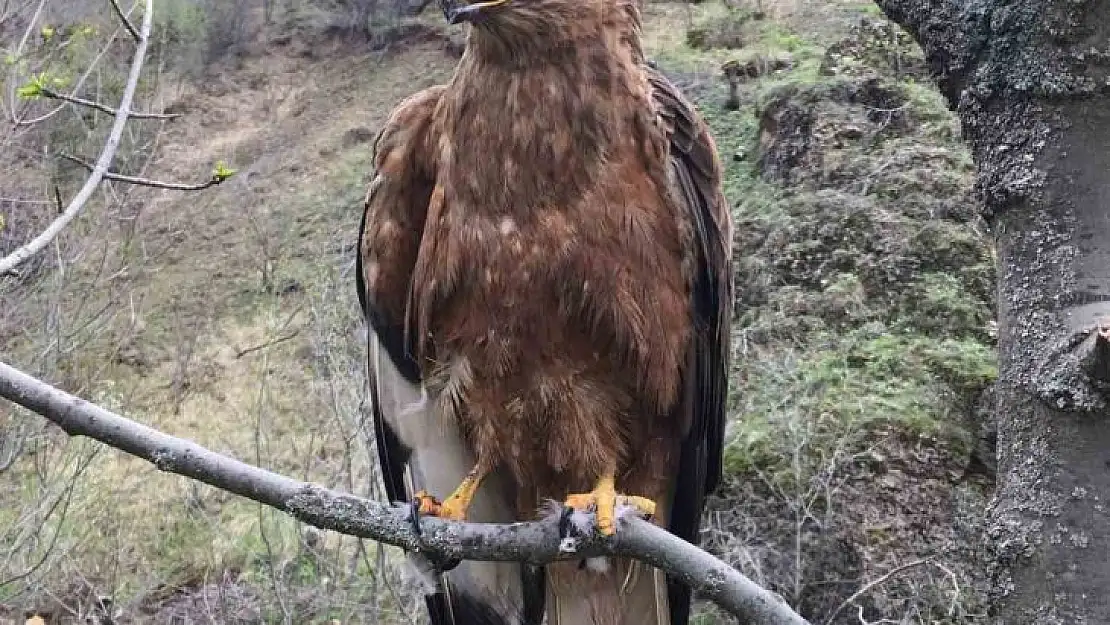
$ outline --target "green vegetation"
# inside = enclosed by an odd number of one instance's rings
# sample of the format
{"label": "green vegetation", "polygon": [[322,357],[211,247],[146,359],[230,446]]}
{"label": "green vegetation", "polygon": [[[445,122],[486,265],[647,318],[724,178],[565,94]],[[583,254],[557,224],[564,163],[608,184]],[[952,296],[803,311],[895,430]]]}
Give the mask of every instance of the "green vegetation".
{"label": "green vegetation", "polygon": [[[725,110],[725,81],[700,86],[695,98],[712,129],[725,165],[725,195],[733,202],[736,230],[737,309],[731,406],[734,414],[726,454],[727,485],[713,513],[705,544],[782,594],[818,623],[858,586],[838,590],[822,580],[872,578],[902,562],[959,542],[954,527],[976,523],[973,501],[984,502],[982,489],[957,483],[979,444],[980,431],[971,416],[982,392],[998,376],[991,320],[995,270],[989,240],[970,195],[972,166],[955,120],[929,82],[919,51],[899,29],[875,18],[869,4],[812,10],[784,19],[755,20],[742,11],[694,33],[694,39],[658,52],[659,63],[677,73],[708,72],[731,60],[740,68],[738,111]],[[915,610],[944,623],[974,622],[984,601],[983,584],[971,562],[949,558],[964,588],[956,612],[945,612],[951,596],[928,574],[890,583],[872,598],[876,616],[896,620]],[[929,530],[923,534],[904,531],[901,508],[930,515]],[[731,50],[716,45],[730,33],[744,45]],[[940,460],[920,463],[921,448]],[[708,610],[699,622],[722,623]],[[871,523],[885,527],[881,536],[866,529]],[[911,483],[892,476],[915,475]]]}
{"label": "green vegetation", "polygon": [[[892,68],[913,69],[916,53],[908,41],[893,36],[880,47],[865,39],[888,30],[866,23],[851,38],[833,44],[837,55],[808,54],[809,62],[753,79],[742,86],[750,106],[735,112],[722,110],[723,89],[715,89],[701,102],[725,160],[726,195],[735,202],[738,236],[739,337],[748,351],[738,358],[742,382],[734,388],[739,416],[729,467],[769,469],[789,456],[774,446],[786,419],[816,419],[837,424],[835,438],[875,423],[894,423],[913,431],[967,439],[966,423],[955,414],[997,375],[988,330],[993,272],[988,242],[966,200],[970,170],[968,155],[949,128],[952,121],[937,95],[915,77],[900,75]],[[783,47],[785,27],[764,28],[769,47]],[[821,49],[813,42],[796,41],[793,49]]]}

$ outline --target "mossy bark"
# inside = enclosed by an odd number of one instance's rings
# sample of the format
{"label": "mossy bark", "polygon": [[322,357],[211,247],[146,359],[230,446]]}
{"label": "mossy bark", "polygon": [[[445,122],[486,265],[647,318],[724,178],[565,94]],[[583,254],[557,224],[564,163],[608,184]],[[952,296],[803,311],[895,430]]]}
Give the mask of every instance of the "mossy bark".
{"label": "mossy bark", "polygon": [[994,616],[1003,624],[1110,623],[1110,412],[1100,359],[1108,350],[1092,349],[1100,324],[1110,325],[1110,0],[877,0],[885,12],[918,39],[946,97],[957,111],[978,165],[977,187],[995,233],[999,262],[1000,377],[994,406],[998,424],[999,482],[989,513]]}

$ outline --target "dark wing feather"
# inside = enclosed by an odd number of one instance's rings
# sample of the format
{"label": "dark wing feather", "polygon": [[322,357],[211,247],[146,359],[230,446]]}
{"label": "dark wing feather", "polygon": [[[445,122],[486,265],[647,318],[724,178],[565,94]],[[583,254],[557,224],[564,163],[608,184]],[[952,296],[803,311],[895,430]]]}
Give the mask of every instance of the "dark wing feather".
{"label": "dark wing feather", "polygon": [[[393,319],[384,307],[372,298],[366,287],[363,263],[363,246],[370,206],[376,187],[383,182],[375,170],[360,222],[358,242],[356,249],[356,288],[360,307],[369,326],[388,355],[390,360],[404,379],[415,384],[421,381],[419,366],[412,357],[413,350],[404,330],[404,319]],[[405,468],[412,450],[404,445],[386,420],[378,391],[378,373],[372,363],[368,363],[369,391],[376,447],[386,495],[391,502],[408,501],[411,497],[404,480]],[[455,625],[454,613],[459,609],[453,609],[439,579],[440,591],[425,596],[426,605],[432,625]],[[389,128],[381,130],[375,140],[372,160],[376,161],[378,143]],[[484,606],[466,605],[467,611],[490,610]],[[501,625],[494,614],[484,621],[494,625]]]}
{"label": "dark wing feather", "polygon": [[[706,496],[716,490],[721,479],[729,365],[732,288],[731,250],[732,228],[729,207],[721,190],[721,168],[715,145],[704,122],[694,108],[665,76],[653,68],[645,68],[652,87],[656,105],[669,133],[671,173],[681,209],[686,210],[695,230],[696,262],[692,307],[695,321],[695,337],[690,355],[685,387],[689,395],[682,405],[693,413],[689,417],[690,428],[682,443],[679,467],[670,513],[668,531],[696,545]],[[674,579],[668,579],[671,625],[687,625],[692,595],[689,587]]]}
{"label": "dark wing feather", "polygon": [[[397,368],[406,379],[414,383],[420,382],[419,368],[411,356],[411,349],[406,349],[403,325],[396,322],[390,323],[381,308],[374,306],[367,293],[364,276],[362,248],[368,210],[364,210],[360,221],[358,243],[356,249],[356,286],[360,307],[370,327],[370,331],[376,334]],[[380,405],[374,371],[371,366],[367,371],[370,378],[369,388],[376,446],[386,494],[389,501],[406,501],[409,497],[404,484],[404,467],[411,451],[401,443],[396,434],[386,423]]]}

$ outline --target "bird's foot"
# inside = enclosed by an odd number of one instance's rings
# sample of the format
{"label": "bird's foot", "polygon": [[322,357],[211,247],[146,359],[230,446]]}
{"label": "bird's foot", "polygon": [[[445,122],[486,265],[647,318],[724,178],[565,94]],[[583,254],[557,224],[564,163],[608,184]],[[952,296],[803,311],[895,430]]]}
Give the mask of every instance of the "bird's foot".
{"label": "bird's foot", "polygon": [[[420,521],[422,516],[433,516],[445,520],[466,521],[468,509],[482,481],[488,472],[480,463],[474,467],[450,496],[442,502],[423,489],[415,493],[411,502],[411,518],[414,525],[414,530],[418,537],[422,535]],[[440,572],[446,572],[458,566],[461,560],[456,559],[440,559],[433,560],[433,566]]]}
{"label": "bird's foot", "polygon": [[[458,499],[453,500],[449,498],[447,502],[439,502],[434,496],[422,490],[414,494],[411,504],[411,519],[415,533],[422,538],[421,518],[426,515],[444,519],[462,521],[466,516],[466,507],[460,507]],[[424,552],[425,557],[432,567],[438,573],[444,573],[457,567],[462,561],[456,558],[441,558],[429,552]]]}
{"label": "bird's foot", "polygon": [[570,516],[574,511],[585,512],[591,509],[595,511],[597,529],[603,536],[612,536],[615,532],[616,512],[619,506],[631,507],[647,517],[654,516],[657,505],[651,500],[643,497],[618,494],[615,489],[614,479],[612,475],[606,475],[601,478],[594,490],[589,493],[568,495],[564,503],[564,512],[560,520],[560,533],[564,538],[568,535]]}
{"label": "bird's foot", "polygon": [[432,516],[446,520],[465,521],[470,500],[461,496],[458,492],[452,495],[445,501],[441,502],[428,492],[421,490],[414,494],[413,503],[415,516]]}
{"label": "bird's foot", "polygon": [[476,465],[467,475],[451,495],[441,502],[425,490],[421,490],[415,493],[412,501],[413,517],[417,524],[417,530],[419,534],[419,519],[420,515],[433,516],[446,520],[465,521],[467,516],[467,511],[476,494],[481,483],[488,471],[483,470],[482,465]]}

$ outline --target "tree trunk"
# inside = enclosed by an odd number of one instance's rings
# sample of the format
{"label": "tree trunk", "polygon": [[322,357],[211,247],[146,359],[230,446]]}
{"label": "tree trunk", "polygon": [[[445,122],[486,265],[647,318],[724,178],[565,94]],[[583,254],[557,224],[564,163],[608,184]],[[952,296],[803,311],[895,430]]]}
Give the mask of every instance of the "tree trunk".
{"label": "tree trunk", "polygon": [[1110,379],[1110,340],[1098,328],[1110,322],[1110,0],[877,0],[885,13],[917,37],[945,95],[958,112],[978,167],[977,187],[996,236],[1000,266],[998,291],[1000,366],[995,413],[998,423],[999,483],[988,518],[994,616],[1004,624],[1110,623],[1110,412],[1104,392]]}

